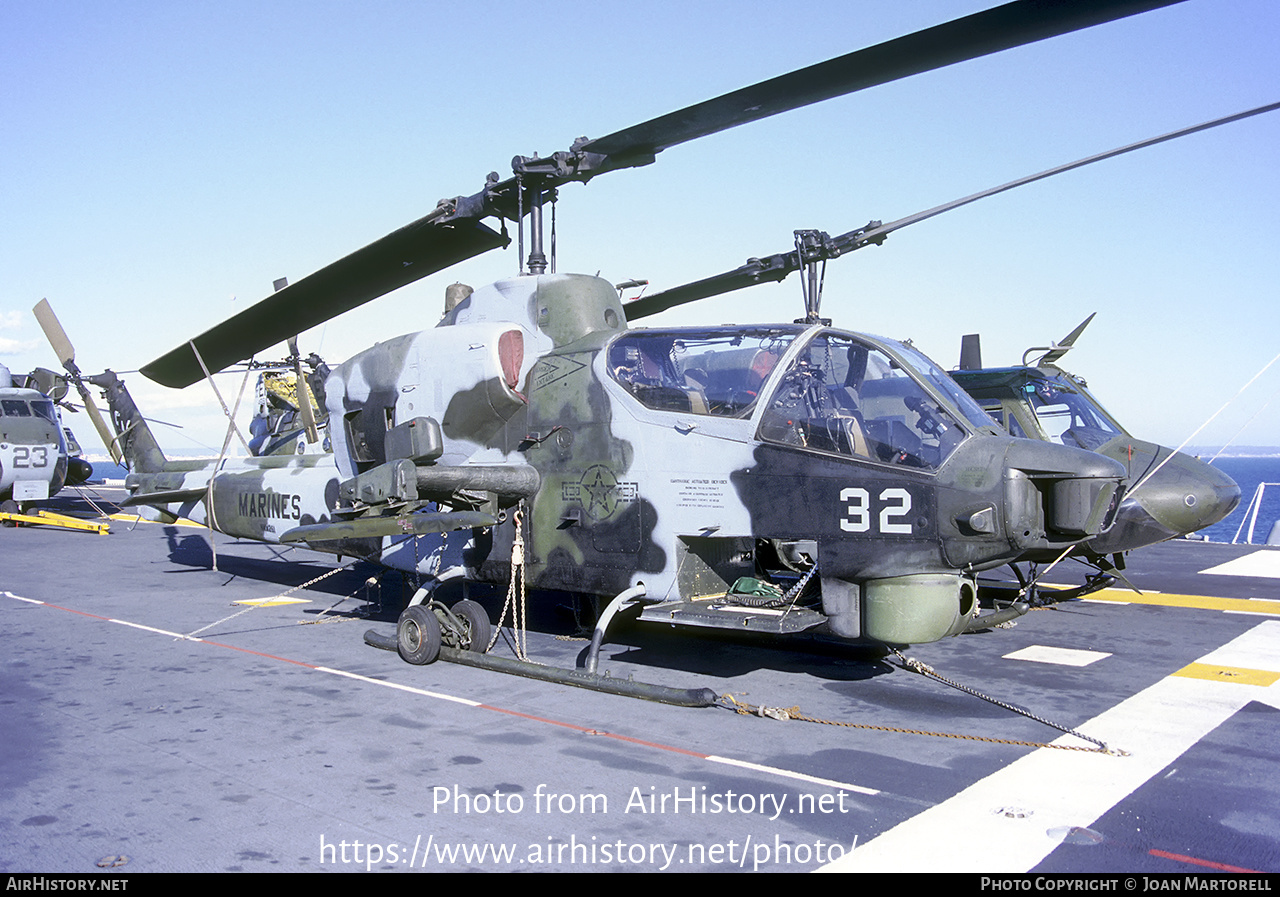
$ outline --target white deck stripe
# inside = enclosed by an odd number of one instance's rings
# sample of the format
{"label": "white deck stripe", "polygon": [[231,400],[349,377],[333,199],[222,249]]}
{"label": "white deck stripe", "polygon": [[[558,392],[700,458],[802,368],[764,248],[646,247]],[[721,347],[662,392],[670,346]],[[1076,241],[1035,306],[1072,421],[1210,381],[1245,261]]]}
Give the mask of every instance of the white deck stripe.
{"label": "white deck stripe", "polygon": [[880,793],[878,790],[839,781],[817,777],[784,769],[716,755],[707,755],[706,759],[711,762],[720,763],[766,774],[810,783],[866,795],[876,795]]}
{"label": "white deck stripe", "polygon": [[483,706],[481,702],[444,693],[435,692],[386,680],[374,678],[338,669],[321,666],[315,666],[314,670],[322,672],[414,694],[473,707]]}
{"label": "white deck stripe", "polygon": [[1110,653],[1077,649],[1071,649],[1049,646],[1033,645],[1005,655],[1004,659],[1020,660],[1040,663],[1082,667],[1111,656]]}
{"label": "white deck stripe", "polygon": [[3,594],[10,598],[29,603],[43,605],[45,602],[35,599],[28,598],[16,595],[6,590]]}
{"label": "white deck stripe", "polygon": [[1200,571],[1203,574],[1274,578],[1280,578],[1280,551],[1264,549]]}
{"label": "white deck stripe", "polygon": [[[1250,701],[1259,700],[1280,707],[1280,682],[1269,688],[1169,676],[1078,728],[1131,755],[1123,757],[1042,748],[978,782],[953,797],[861,845],[821,871],[947,871],[1027,873],[1055,849],[1072,826],[1087,827]],[[1199,662],[1280,672],[1280,622],[1268,620],[1202,658]],[[999,845],[997,850],[974,849],[983,845]],[[1021,812],[1007,814],[1000,811],[1008,807]]]}
{"label": "white deck stripe", "polygon": [[114,623],[145,631],[168,636],[180,640],[186,640],[196,642],[202,642],[200,638],[162,629],[120,619],[111,618],[107,621]]}
{"label": "white deck stripe", "polygon": [[1280,672],[1280,622],[1270,621],[1254,627],[1227,644],[1209,653],[1198,661],[1205,664],[1227,666]]}

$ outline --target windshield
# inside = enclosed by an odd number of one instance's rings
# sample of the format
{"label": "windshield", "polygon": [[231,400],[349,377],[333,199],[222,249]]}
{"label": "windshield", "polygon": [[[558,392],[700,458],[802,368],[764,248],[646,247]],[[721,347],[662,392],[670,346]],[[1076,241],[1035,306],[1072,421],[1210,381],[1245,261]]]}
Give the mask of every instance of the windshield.
{"label": "windshield", "polygon": [[1122,432],[1093,401],[1090,396],[1076,390],[1059,379],[1050,380],[1034,378],[1028,380],[1024,388],[1029,402],[1043,431],[1050,441],[1056,441],[1066,445],[1094,450]]}
{"label": "windshield", "polygon": [[0,401],[0,416],[15,417],[38,417],[52,423],[58,423],[55,407],[51,400],[40,398],[29,401],[21,398],[7,398]]}
{"label": "windshield", "polygon": [[[967,435],[953,414],[924,389],[899,362],[884,351],[853,336],[827,332],[818,334],[800,353],[786,371],[763,416],[759,434],[763,440],[926,469],[937,469]],[[921,377],[937,367],[912,349],[903,352],[910,361],[923,360]],[[994,423],[974,404],[980,426],[989,427]]]}
{"label": "windshield", "polygon": [[40,417],[52,423],[58,423],[56,412],[52,401],[46,400],[38,400],[32,402],[32,408],[36,416]]}
{"label": "windshield", "polygon": [[917,372],[921,376],[932,386],[950,399],[963,416],[976,428],[993,427],[993,421],[985,410],[939,366],[929,358],[911,345],[894,341],[884,340],[909,361]]}

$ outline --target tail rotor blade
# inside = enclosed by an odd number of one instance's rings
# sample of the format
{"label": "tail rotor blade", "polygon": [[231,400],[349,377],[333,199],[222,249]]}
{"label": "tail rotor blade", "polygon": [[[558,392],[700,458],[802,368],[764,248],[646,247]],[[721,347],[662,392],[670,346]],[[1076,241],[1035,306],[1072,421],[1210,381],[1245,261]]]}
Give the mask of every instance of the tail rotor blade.
{"label": "tail rotor blade", "polygon": [[315,443],[319,441],[317,424],[312,410],[311,391],[302,368],[302,361],[298,348],[297,335],[288,340],[288,345],[295,364],[296,382],[295,388],[300,416],[305,430],[308,442]]}

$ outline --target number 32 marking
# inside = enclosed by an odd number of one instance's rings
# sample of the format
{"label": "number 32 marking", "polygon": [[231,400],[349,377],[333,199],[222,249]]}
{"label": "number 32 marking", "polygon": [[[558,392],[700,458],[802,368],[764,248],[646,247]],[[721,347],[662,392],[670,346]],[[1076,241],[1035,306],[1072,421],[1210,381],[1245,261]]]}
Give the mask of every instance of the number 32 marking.
{"label": "number 32 marking", "polygon": [[[880,492],[877,500],[883,504],[878,515],[879,532],[886,534],[912,534],[912,524],[904,520],[911,510],[912,500],[908,490],[892,486]],[[872,530],[871,496],[867,489],[859,487],[847,487],[840,492],[840,499],[844,506],[844,515],[840,521],[840,527],[845,532],[864,533]]]}

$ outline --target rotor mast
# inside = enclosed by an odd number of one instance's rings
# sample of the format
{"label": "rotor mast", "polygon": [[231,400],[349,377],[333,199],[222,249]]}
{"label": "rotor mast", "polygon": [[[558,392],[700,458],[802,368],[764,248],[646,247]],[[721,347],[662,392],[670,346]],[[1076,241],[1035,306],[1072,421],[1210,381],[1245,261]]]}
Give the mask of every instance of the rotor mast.
{"label": "rotor mast", "polygon": [[840,248],[834,244],[825,232],[817,230],[795,230],[794,234],[796,249],[796,265],[805,269],[805,277],[802,283],[806,314],[803,320],[796,323],[831,325],[831,319],[823,318],[819,315],[827,259],[839,256]]}
{"label": "rotor mast", "polygon": [[526,200],[528,205],[530,246],[528,254],[520,259],[520,272],[538,276],[547,273],[548,265],[554,274],[555,267],[553,233],[550,260],[545,250],[543,207],[546,202],[554,203],[557,197],[556,187],[572,178],[571,169],[577,169],[577,164],[570,165],[570,154],[558,153],[549,158],[516,156],[511,160],[517,204],[515,219],[522,236]]}

